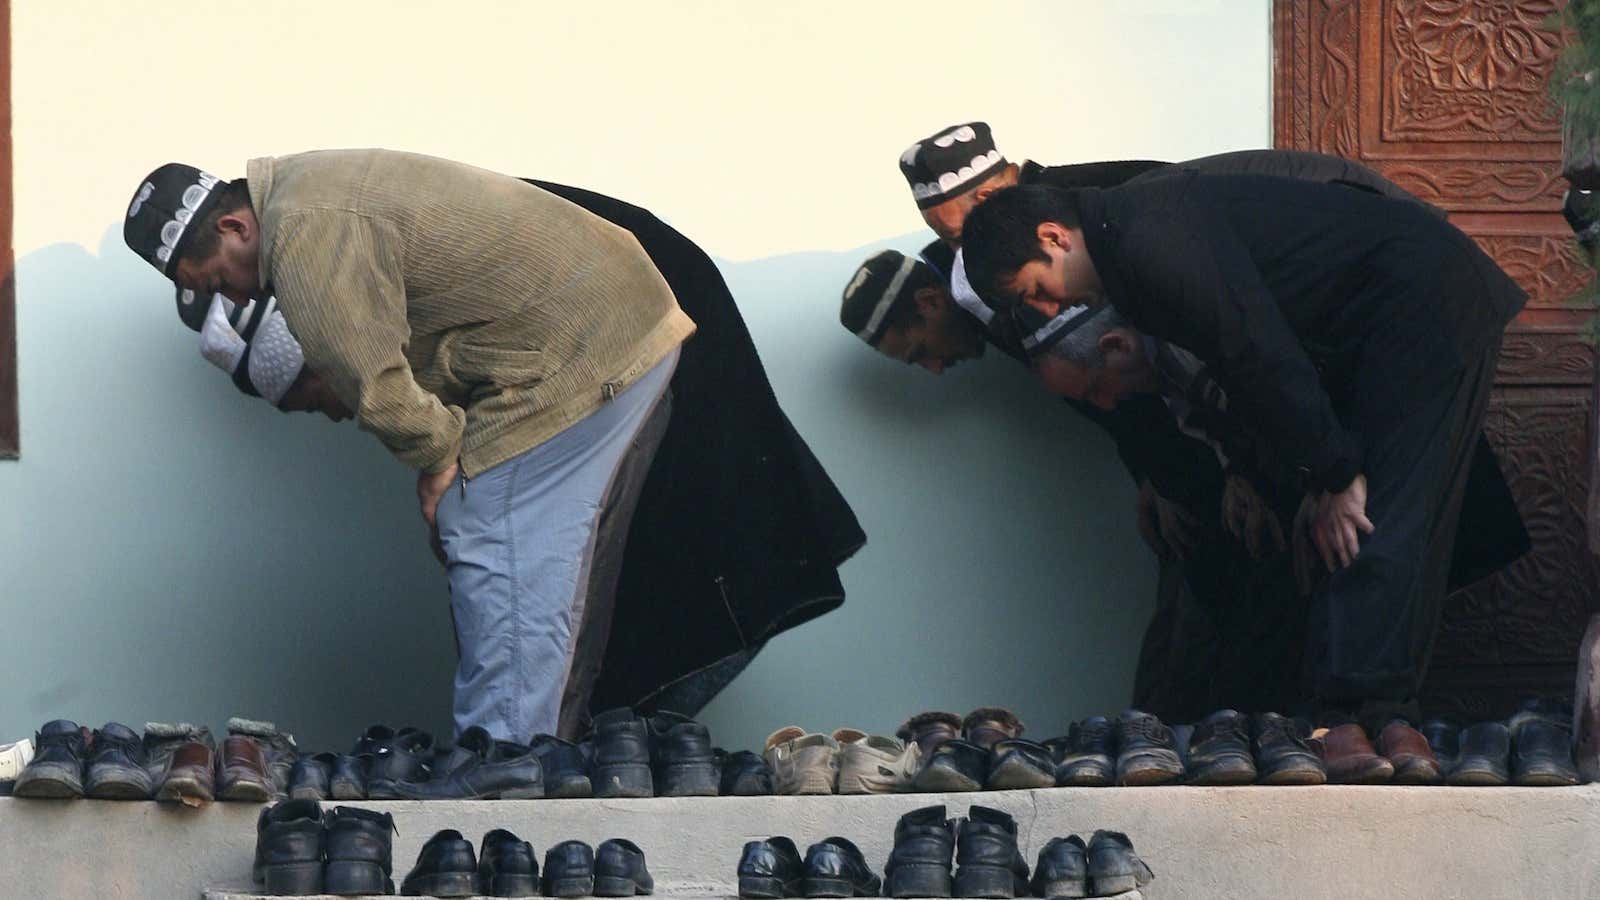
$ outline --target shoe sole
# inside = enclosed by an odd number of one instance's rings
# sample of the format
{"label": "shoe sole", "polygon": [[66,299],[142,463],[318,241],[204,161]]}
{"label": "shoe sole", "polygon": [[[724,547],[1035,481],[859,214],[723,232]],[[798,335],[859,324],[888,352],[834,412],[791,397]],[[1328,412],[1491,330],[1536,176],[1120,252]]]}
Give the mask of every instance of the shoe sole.
{"label": "shoe sole", "polygon": [[529,874],[508,873],[492,876],[487,884],[482,885],[489,896],[500,897],[536,897],[541,895],[537,876]]}
{"label": "shoe sole", "polygon": [[960,866],[954,878],[954,895],[963,898],[984,898],[984,900],[1007,900],[1018,895],[1013,871],[1006,867],[989,865],[969,865]]}
{"label": "shoe sole", "polygon": [[379,863],[361,860],[329,860],[325,867],[323,893],[340,896],[383,895],[389,893],[390,887],[389,879]]}
{"label": "shoe sole", "polygon": [[647,764],[635,763],[596,766],[592,781],[593,796],[601,798],[646,798],[654,796],[654,783],[650,768]]}
{"label": "shoe sole", "polygon": [[1273,771],[1260,773],[1259,784],[1271,786],[1309,786],[1326,784],[1327,778],[1326,772],[1320,768],[1308,765],[1300,765],[1287,767]]}
{"label": "shoe sole", "polygon": [[1056,778],[1058,786],[1102,787],[1112,785],[1115,780],[1115,768],[1113,763],[1108,760],[1101,762],[1089,762],[1081,761],[1057,765]]}
{"label": "shoe sole", "polygon": [[595,897],[628,897],[651,893],[651,891],[642,890],[637,881],[630,877],[612,876],[598,876],[594,878],[593,892]]}
{"label": "shoe sole", "polygon": [[547,798],[558,799],[571,799],[588,798],[593,796],[593,786],[588,776],[582,775],[570,775],[562,777],[560,781],[553,784],[547,782],[545,794]]}
{"label": "shoe sole", "polygon": [[1392,783],[1402,785],[1422,785],[1435,784],[1441,782],[1441,776],[1439,768],[1436,764],[1426,760],[1413,760],[1403,764],[1396,764]]}
{"label": "shoe sole", "polygon": [[885,884],[887,895],[893,898],[950,898],[953,891],[953,878],[948,866],[932,865],[907,865],[895,869]]}
{"label": "shoe sole", "polygon": [[42,764],[35,762],[24,769],[13,785],[13,797],[48,799],[77,799],[85,794],[80,770],[76,767],[51,762]]}
{"label": "shoe sole", "polygon": [[408,894],[447,898],[469,897],[479,894],[479,884],[476,872],[445,872],[418,876],[408,879],[402,889]]}
{"label": "shoe sole", "polygon": [[1137,875],[1125,875],[1090,877],[1093,888],[1093,897],[1109,897],[1137,890]]}
{"label": "shoe sole", "polygon": [[802,882],[802,890],[806,898],[850,898],[857,895],[854,883],[848,879],[805,877]]}
{"label": "shoe sole", "polygon": [[156,792],[155,799],[160,802],[182,802],[186,799],[209,803],[214,801],[213,784],[208,780],[196,775],[188,774],[170,773]]}
{"label": "shoe sole", "polygon": [[1045,788],[1057,786],[1054,771],[1044,772],[1022,760],[1013,757],[1003,760],[990,772],[986,785],[988,790],[1012,790]]}
{"label": "shoe sole", "polygon": [[243,774],[224,772],[223,786],[218,793],[220,800],[236,802],[252,802],[263,803],[271,799],[273,788],[271,784],[252,774],[247,775]]}
{"label": "shoe sole", "polygon": [[712,763],[664,766],[659,778],[655,779],[657,790],[656,797],[718,796],[720,777]]}
{"label": "shoe sole", "polygon": [[1119,760],[1117,766],[1117,784],[1125,786],[1150,786],[1164,784],[1182,777],[1184,770],[1183,764],[1177,758],[1175,753],[1143,753],[1124,760]]}
{"label": "shoe sole", "polygon": [[982,784],[969,776],[952,768],[940,766],[925,769],[917,775],[913,783],[914,789],[920,792],[929,793],[954,792],[974,792],[982,789]]}
{"label": "shoe sole", "polygon": [[1374,763],[1369,763],[1359,768],[1337,773],[1330,769],[1328,776],[1328,783],[1350,785],[1377,785],[1390,783],[1395,772],[1392,765],[1387,759],[1380,759]]}
{"label": "shoe sole", "polygon": [[575,876],[553,879],[546,879],[543,885],[544,896],[566,898],[584,897],[593,895],[595,878],[591,875]]}
{"label": "shoe sole", "polygon": [[1554,787],[1573,786],[1579,783],[1578,779],[1571,774],[1558,771],[1546,771],[1534,770],[1517,774],[1512,781],[1515,786],[1530,787]]}
{"label": "shoe sole", "polygon": [[305,862],[266,866],[264,878],[265,892],[270,895],[287,896],[322,895],[324,866],[320,860],[313,862]]}
{"label": "shoe sole", "polygon": [[1067,900],[1079,900],[1089,897],[1087,882],[1083,879],[1073,879],[1048,882],[1042,884],[1040,890],[1036,892],[1037,896],[1045,898],[1067,898]]}
{"label": "shoe sole", "polygon": [[750,900],[782,900],[782,898],[798,896],[803,892],[799,881],[787,883],[777,877],[757,876],[738,876],[738,896]]}
{"label": "shoe sole", "polygon": [[1486,768],[1468,768],[1464,769],[1459,767],[1449,775],[1447,780],[1449,784],[1457,786],[1492,787],[1504,786],[1509,783],[1510,779],[1507,772]]}
{"label": "shoe sole", "polygon": [[364,787],[358,783],[344,780],[336,780],[332,782],[330,793],[333,799],[344,801],[354,801],[368,799]]}
{"label": "shoe sole", "polygon": [[91,799],[126,801],[150,800],[153,792],[148,781],[140,781],[136,779],[104,778],[97,780],[91,780],[85,787],[85,796]]}
{"label": "shoe sole", "polygon": [[1251,784],[1257,780],[1258,772],[1253,762],[1248,756],[1230,754],[1217,758],[1209,763],[1198,766],[1191,764],[1188,768],[1190,784],[1201,786],[1229,786]]}

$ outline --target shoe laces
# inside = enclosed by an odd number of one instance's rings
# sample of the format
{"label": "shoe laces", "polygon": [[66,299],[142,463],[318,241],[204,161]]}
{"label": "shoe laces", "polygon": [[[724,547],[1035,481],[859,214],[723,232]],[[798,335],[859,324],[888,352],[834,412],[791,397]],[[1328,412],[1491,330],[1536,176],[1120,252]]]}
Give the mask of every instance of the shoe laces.
{"label": "shoe laces", "polygon": [[1248,743],[1249,735],[1243,717],[1238,716],[1202,724],[1196,727],[1192,742],[1198,744],[1219,738],[1231,738]]}
{"label": "shoe laces", "polygon": [[1123,720],[1123,727],[1130,738],[1141,738],[1158,743],[1166,743],[1173,740],[1172,732],[1154,716],[1140,716]]}
{"label": "shoe laces", "polygon": [[1103,720],[1084,724],[1080,724],[1076,734],[1076,744],[1080,747],[1086,745],[1101,744],[1107,741],[1112,737],[1114,730],[1112,723],[1108,720]]}

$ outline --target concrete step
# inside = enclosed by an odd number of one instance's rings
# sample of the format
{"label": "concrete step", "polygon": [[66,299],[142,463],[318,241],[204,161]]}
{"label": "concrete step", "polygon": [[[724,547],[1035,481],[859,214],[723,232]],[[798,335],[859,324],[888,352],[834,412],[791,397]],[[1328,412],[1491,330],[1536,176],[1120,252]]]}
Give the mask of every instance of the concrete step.
{"label": "concrete step", "polygon": [[[735,893],[735,865],[744,841],[787,834],[801,846],[834,834],[853,839],[880,870],[889,852],[895,820],[908,810],[941,802],[961,816],[972,802],[995,807],[1017,816],[1021,843],[1030,863],[1049,837],[1105,829],[1127,832],[1157,876],[1142,892],[1148,900],[1242,900],[1246,898],[1455,898],[1523,900],[1600,897],[1600,784],[1573,788],[1239,787],[1076,788],[942,795],[441,802],[373,802],[353,804],[395,814],[400,833],[394,841],[396,883],[410,868],[421,845],[438,829],[454,827],[476,842],[490,828],[507,827],[542,851],[560,840],[628,837],[644,848],[661,898],[728,897]],[[197,810],[152,803],[0,799],[0,897],[185,898],[249,896],[257,805],[217,804]]]}

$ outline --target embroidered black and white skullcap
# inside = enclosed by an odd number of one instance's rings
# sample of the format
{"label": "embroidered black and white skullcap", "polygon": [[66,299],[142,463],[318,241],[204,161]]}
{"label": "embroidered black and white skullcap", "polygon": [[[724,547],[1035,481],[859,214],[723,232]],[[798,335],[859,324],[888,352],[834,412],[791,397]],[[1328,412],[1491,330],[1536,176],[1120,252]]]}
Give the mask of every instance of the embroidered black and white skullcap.
{"label": "embroidered black and white skullcap", "polygon": [[915,302],[913,297],[916,287],[935,277],[924,262],[892,250],[886,250],[870,258],[859,267],[847,284],[842,297],[840,319],[844,327],[875,347],[886,331],[897,306]]}
{"label": "embroidered black and white skullcap", "polygon": [[300,345],[289,331],[274,298],[250,302],[240,307],[218,294],[211,299],[201,330],[201,355],[229,374],[237,387],[246,394],[262,397],[277,407],[304,367],[304,356]]}
{"label": "embroidered black and white skullcap", "polygon": [[912,145],[900,156],[900,169],[908,182],[919,208],[931,207],[966,191],[1006,164],[1006,160],[996,148],[988,125],[983,122],[972,122],[951,127]]}
{"label": "embroidered black and white skullcap", "polygon": [[191,225],[205,218],[218,201],[221,188],[227,184],[214,176],[191,166],[178,163],[168,163],[151,172],[136,191],[128,208],[124,229],[124,241],[137,254],[170,279],[174,267],[193,231]]}
{"label": "embroidered black and white skullcap", "polygon": [[1106,308],[1104,304],[1096,305],[1075,305],[1063,308],[1055,317],[1049,317],[1025,304],[1020,304],[1011,311],[1024,352],[1031,357],[1043,355],[1075,330],[1091,321],[1099,311]]}

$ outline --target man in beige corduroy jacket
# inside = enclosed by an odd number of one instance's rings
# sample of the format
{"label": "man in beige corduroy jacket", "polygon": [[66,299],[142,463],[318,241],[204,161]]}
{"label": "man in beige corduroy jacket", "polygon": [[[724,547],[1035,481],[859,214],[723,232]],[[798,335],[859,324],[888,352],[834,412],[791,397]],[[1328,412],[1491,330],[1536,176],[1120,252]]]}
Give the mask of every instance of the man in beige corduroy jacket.
{"label": "man in beige corduroy jacket", "polygon": [[[418,502],[445,555],[461,655],[455,683],[455,727],[484,726],[497,738],[525,741],[537,733],[554,733],[577,634],[587,612],[607,611],[616,573],[591,571],[600,523],[614,510],[629,510],[671,409],[668,387],[680,345],[695,329],[632,234],[524,181],[458,163],[385,150],[339,150],[251,160],[244,179],[227,183],[180,163],[153,171],[136,192],[124,230],[128,245],[174,282],[204,298],[220,293],[237,304],[272,295],[303,350],[305,363],[398,459],[418,469]],[[621,541],[627,521],[598,538]]]}

